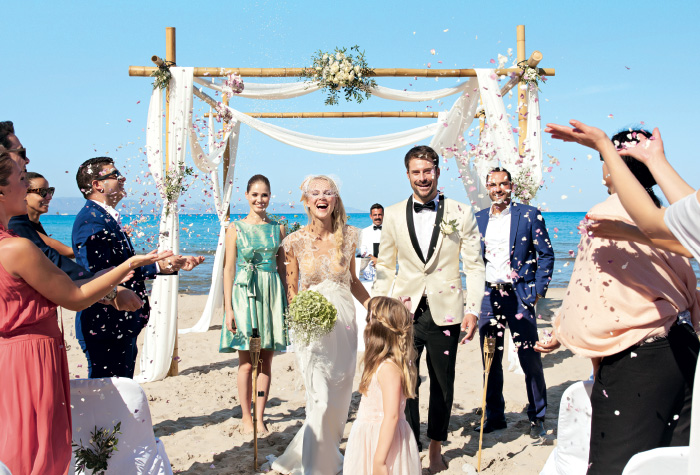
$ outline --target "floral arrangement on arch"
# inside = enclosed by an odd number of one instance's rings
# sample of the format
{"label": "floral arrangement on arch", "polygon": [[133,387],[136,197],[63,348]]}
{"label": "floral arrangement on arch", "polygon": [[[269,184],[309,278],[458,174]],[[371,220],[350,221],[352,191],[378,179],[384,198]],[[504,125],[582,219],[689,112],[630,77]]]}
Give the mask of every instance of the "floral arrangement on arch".
{"label": "floral arrangement on arch", "polygon": [[240,94],[244,89],[244,84],[242,78],[236,73],[232,71],[224,80],[222,86],[222,100],[219,102],[214,110],[216,115],[217,122],[224,124],[222,130],[216,133],[220,140],[214,140],[214,144],[217,148],[225,145],[223,138],[228,131],[230,130],[233,119],[233,115],[224,102],[226,101],[235,95]]}
{"label": "floral arrangement on arch", "polygon": [[519,171],[512,181],[513,189],[513,196],[521,202],[526,204],[530,201],[535,198],[537,192],[538,192],[542,185],[541,183],[536,183],[530,172],[525,169]]}
{"label": "floral arrangement on arch", "polygon": [[334,52],[324,52],[320,50],[312,58],[312,66],[303,70],[301,76],[309,79],[314,82],[318,82],[321,87],[326,89],[328,94],[325,101],[325,105],[337,105],[339,93],[342,88],[346,101],[355,101],[359,103],[371,96],[371,88],[376,86],[376,82],[372,77],[373,69],[369,68],[364,56],[364,51],[359,51],[359,46],[355,45],[350,48],[355,54],[349,54],[346,48],[335,48]]}
{"label": "floral arrangement on arch", "polygon": [[527,61],[523,61],[518,64],[518,67],[522,70],[521,77],[521,82],[525,83],[526,87],[528,87],[531,92],[536,88],[540,93],[539,84],[541,80],[543,84],[548,79],[539,73],[539,69],[528,66]]}

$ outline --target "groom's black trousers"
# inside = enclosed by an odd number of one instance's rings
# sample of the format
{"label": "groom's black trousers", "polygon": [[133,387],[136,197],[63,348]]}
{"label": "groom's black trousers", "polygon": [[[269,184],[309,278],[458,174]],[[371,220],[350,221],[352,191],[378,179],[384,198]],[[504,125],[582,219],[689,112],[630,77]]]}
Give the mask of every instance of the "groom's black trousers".
{"label": "groom's black trousers", "polygon": [[[414,315],[414,343],[417,353],[416,368],[420,368],[420,359],[424,348],[427,353],[426,359],[430,383],[430,392],[427,435],[431,440],[442,441],[447,440],[448,427],[453,399],[456,361],[456,357],[460,332],[460,325],[438,326],[433,320],[426,297],[422,297]],[[421,451],[423,446],[420,441],[420,423],[419,398],[407,399],[405,412],[407,420],[413,431]],[[418,377],[416,387],[417,395],[421,381]]]}

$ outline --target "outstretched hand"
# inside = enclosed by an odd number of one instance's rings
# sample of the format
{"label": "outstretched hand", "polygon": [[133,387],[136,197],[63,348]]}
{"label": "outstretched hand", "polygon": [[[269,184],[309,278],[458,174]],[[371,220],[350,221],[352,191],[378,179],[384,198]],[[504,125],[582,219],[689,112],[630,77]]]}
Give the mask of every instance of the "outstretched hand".
{"label": "outstretched hand", "polygon": [[204,262],[205,258],[204,256],[187,256],[185,257],[186,261],[184,265],[182,265],[181,270],[190,271],[196,267],[203,262]]}
{"label": "outstretched hand", "polygon": [[571,120],[569,123],[574,127],[549,123],[546,125],[545,132],[550,133],[553,139],[557,139],[566,142],[574,142],[599,151],[599,144],[603,141],[610,141],[603,131],[597,128],[589,126],[577,120]]}
{"label": "outstretched hand", "polygon": [[154,263],[168,258],[173,255],[172,251],[166,251],[158,252],[157,250],[153,250],[147,254],[139,255],[132,256],[128,261],[131,268],[136,268]]}
{"label": "outstretched hand", "polygon": [[641,134],[637,134],[636,138],[632,138],[638,143],[632,147],[623,148],[617,152],[623,156],[629,156],[643,163],[649,167],[652,162],[665,159],[664,148],[659,129],[655,128],[650,139]]}
{"label": "outstretched hand", "polygon": [[541,353],[547,354],[557,349],[561,346],[561,343],[557,340],[556,336],[552,335],[551,339],[543,342],[539,341],[535,342],[534,351]]}

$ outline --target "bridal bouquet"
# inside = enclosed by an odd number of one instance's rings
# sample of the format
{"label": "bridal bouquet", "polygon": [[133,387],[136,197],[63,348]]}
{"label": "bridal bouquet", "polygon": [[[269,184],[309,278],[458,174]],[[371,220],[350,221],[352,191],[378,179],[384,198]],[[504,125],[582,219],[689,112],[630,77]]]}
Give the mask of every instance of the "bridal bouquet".
{"label": "bridal bouquet", "polygon": [[338,103],[338,91],[342,88],[344,92],[346,101],[354,100],[359,103],[371,96],[370,89],[376,86],[376,81],[370,77],[373,71],[368,65],[364,57],[364,52],[360,52],[357,45],[349,49],[356,52],[356,56],[347,53],[347,48],[335,48],[335,52],[324,52],[319,50],[317,54],[312,57],[313,63],[311,67],[303,70],[302,77],[306,77],[319,82],[320,86],[328,90],[328,95],[325,102],[326,105],[334,105]]}
{"label": "bridal bouquet", "polygon": [[288,315],[287,322],[289,329],[294,332],[295,338],[300,344],[307,344],[329,333],[333,328],[337,320],[337,310],[321,293],[310,290],[306,290],[298,293],[294,298],[288,308]]}

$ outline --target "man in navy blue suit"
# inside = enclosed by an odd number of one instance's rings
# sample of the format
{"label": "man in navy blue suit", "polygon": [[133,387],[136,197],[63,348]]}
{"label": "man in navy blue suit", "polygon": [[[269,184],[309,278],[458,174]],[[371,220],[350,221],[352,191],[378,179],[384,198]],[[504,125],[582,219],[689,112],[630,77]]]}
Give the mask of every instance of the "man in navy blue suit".
{"label": "man in navy blue suit", "polygon": [[542,215],[535,207],[511,202],[512,185],[510,172],[501,168],[494,168],[487,176],[487,188],[493,205],[476,213],[477,222],[482,238],[482,249],[486,267],[486,288],[478,323],[482,350],[485,336],[496,336],[496,350],[488,381],[486,400],[486,421],[483,428],[485,433],[505,428],[507,424],[504,413],[502,356],[503,357],[505,327],[509,328],[518,351],[519,361],[524,372],[529,403],[527,413],[531,423],[530,435],[533,439],[546,435],[544,424],[547,404],[546,388],[540,354],[533,349],[538,339],[535,305],[539,298],[544,297],[552,275],[554,256],[550,240]]}
{"label": "man in navy blue suit", "polygon": [[[122,285],[134,291],[144,302],[144,306],[133,312],[120,311],[99,302],[76,314],[76,335],[87,358],[90,378],[96,378],[117,376],[132,378],[137,354],[136,340],[139,333],[146,324],[150,309],[144,281],[153,278],[158,274],[171,274],[181,269],[190,270],[204,259],[195,257],[172,256],[154,264],[135,269],[132,278]],[[112,159],[108,157],[98,157],[86,161],[79,168],[76,178],[79,188],[87,201],[76,217],[72,233],[72,245],[78,264],[94,272],[121,264],[135,254],[130,238],[122,227],[119,212],[115,209],[120,200],[126,195],[124,188],[125,179],[115,167]]]}

